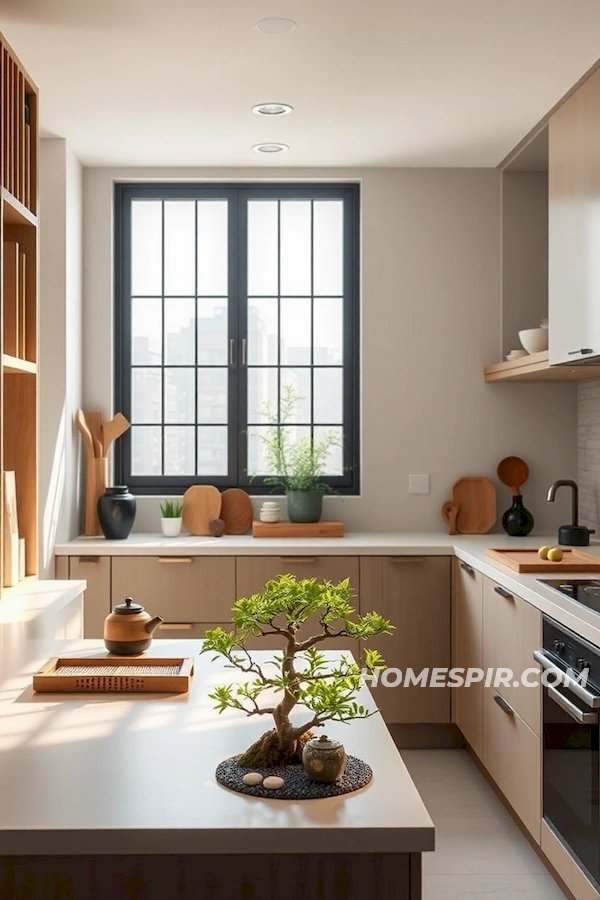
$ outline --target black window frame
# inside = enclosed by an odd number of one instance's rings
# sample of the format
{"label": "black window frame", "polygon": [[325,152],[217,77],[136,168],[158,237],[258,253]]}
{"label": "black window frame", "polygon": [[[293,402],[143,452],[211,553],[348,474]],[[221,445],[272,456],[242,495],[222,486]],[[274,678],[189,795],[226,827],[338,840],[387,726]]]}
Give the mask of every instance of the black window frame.
{"label": "black window frame", "polygon": [[126,484],[137,495],[182,494],[191,484],[211,484],[220,488],[239,487],[257,495],[284,493],[260,477],[250,477],[247,472],[247,442],[242,439],[246,426],[247,368],[242,363],[240,352],[242,338],[246,337],[247,289],[247,201],[253,199],[344,199],[343,414],[344,422],[343,475],[323,478],[335,494],[358,495],[360,490],[360,214],[360,187],[358,183],[302,182],[211,183],[199,182],[116,182],[114,186],[114,388],[115,408],[131,418],[131,201],[139,199],[168,200],[214,198],[227,199],[229,203],[228,232],[229,247],[228,316],[229,336],[234,339],[236,352],[234,368],[239,375],[228,378],[228,415],[235,420],[228,423],[228,437],[232,428],[237,429],[238,441],[229,440],[228,467],[232,476],[136,476],[131,474],[131,432],[127,431],[114,446],[114,465],[115,483]]}

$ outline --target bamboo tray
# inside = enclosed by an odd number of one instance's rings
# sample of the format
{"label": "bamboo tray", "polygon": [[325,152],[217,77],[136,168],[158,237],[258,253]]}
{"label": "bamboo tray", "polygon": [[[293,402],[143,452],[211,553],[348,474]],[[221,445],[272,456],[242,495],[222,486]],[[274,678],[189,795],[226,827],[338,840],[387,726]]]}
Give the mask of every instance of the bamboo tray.
{"label": "bamboo tray", "polygon": [[161,692],[185,693],[189,690],[190,680],[194,670],[194,658],[143,658],[126,656],[120,657],[51,658],[33,675],[33,689],[38,692],[82,692],[102,693],[111,692],[134,693]]}
{"label": "bamboo tray", "polygon": [[563,559],[559,562],[554,562],[550,560],[543,560],[539,558],[536,549],[495,549],[489,547],[486,551],[486,555],[505,566],[519,573],[584,572],[600,572],[600,558],[576,548],[570,548],[560,547],[563,551]]}
{"label": "bamboo tray", "polygon": [[252,526],[252,535],[256,538],[281,538],[285,537],[296,538],[304,537],[309,538],[330,538],[344,537],[344,526],[342,522],[336,521],[323,521],[316,523],[295,523],[287,521],[272,523],[253,521]]}

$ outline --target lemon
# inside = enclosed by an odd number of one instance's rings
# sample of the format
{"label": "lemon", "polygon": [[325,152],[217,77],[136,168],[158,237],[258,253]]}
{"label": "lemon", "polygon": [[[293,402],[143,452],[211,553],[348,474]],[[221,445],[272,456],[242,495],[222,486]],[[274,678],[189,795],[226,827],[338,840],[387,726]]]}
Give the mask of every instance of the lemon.
{"label": "lemon", "polygon": [[561,561],[563,558],[563,551],[557,547],[553,547],[548,551],[547,558],[552,561],[557,562]]}
{"label": "lemon", "polygon": [[538,549],[538,555],[540,559],[547,559],[549,551],[553,548],[549,547],[551,546],[545,545]]}

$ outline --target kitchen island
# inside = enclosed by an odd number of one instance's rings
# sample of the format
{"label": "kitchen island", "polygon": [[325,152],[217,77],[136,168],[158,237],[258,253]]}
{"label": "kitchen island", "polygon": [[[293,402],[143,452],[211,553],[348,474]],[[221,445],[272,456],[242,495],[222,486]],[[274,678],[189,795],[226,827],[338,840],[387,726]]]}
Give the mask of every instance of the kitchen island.
{"label": "kitchen island", "polygon": [[[194,656],[195,672],[187,695],[41,694],[32,690],[32,674],[51,656],[96,656],[106,653],[102,641],[82,640],[63,642],[30,641],[28,661],[17,672],[0,667],[0,854],[0,900],[191,900],[276,900],[418,900],[421,896],[421,853],[434,848],[434,826],[378,712],[365,720],[329,727],[329,734],[343,741],[348,751],[369,763],[375,773],[371,784],[356,793],[323,800],[300,801],[266,800],[234,793],[216,783],[213,772],[220,761],[245,749],[270,726],[264,719],[229,711],[218,717],[207,694],[214,686],[241,676],[204,656],[198,657],[201,641],[153,641],[152,656]],[[373,700],[365,687],[358,701],[373,708]],[[268,660],[268,650],[256,655]]]}

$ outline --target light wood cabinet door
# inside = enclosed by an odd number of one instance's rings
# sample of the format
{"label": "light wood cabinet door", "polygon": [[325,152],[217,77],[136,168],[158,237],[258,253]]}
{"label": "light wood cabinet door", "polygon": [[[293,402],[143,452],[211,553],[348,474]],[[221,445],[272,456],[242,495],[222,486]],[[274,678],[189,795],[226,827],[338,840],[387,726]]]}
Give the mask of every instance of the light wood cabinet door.
{"label": "light wood cabinet door", "polygon": [[235,599],[235,560],[231,557],[170,556],[162,557],[112,557],[112,600],[114,606],[130,595],[153,615],[160,615],[166,621],[172,623],[218,623],[230,620],[232,606]]}
{"label": "light wood cabinet door", "polygon": [[[451,656],[450,632],[450,559],[446,557],[421,557],[394,556],[390,557],[361,557],[360,612],[375,610],[395,624],[393,635],[385,635],[368,642],[368,646],[378,649],[384,657],[387,667],[400,669],[404,677],[409,667],[417,676],[424,668],[449,668]],[[370,688],[386,723],[446,723],[450,721],[450,687],[385,686],[381,684]]]}
{"label": "light wood cabinet door", "polygon": [[[357,557],[337,556],[291,556],[259,557],[237,557],[236,562],[236,597],[244,597],[262,591],[267,581],[275,578],[282,574],[290,574],[299,579],[312,578],[336,583],[348,577],[353,590],[357,593],[359,588],[359,562]],[[350,638],[337,638],[322,642],[319,647],[325,649],[350,649],[356,657],[359,652],[358,642]],[[318,621],[309,619],[299,631],[299,637],[303,639],[321,631]],[[265,639],[259,639],[255,649],[268,647]],[[277,641],[275,646],[280,646],[281,642]],[[354,607],[358,609],[357,599]]]}
{"label": "light wood cabinet door", "polygon": [[70,556],[69,561],[69,579],[86,579],[87,585],[83,600],[83,633],[85,638],[103,638],[104,621],[111,610],[111,558],[107,556]]}
{"label": "light wood cabinet door", "polygon": [[486,689],[484,693],[483,712],[483,762],[490,775],[538,844],[540,843],[541,807],[541,754],[540,739],[521,718],[503,696],[493,689]]}
{"label": "light wood cabinet door", "polygon": [[[507,684],[500,684],[494,680],[494,686],[484,687],[484,693],[496,690],[517,712],[536,734],[540,735],[542,692],[541,687],[528,686],[520,683],[525,670],[532,669],[539,673],[539,667],[533,658],[533,651],[541,647],[541,615],[538,610],[491,579],[484,578],[483,630],[483,666],[485,670],[493,669],[495,677],[500,669],[506,669],[514,673]],[[539,677],[533,674],[529,680],[539,682]]]}
{"label": "light wood cabinet door", "polygon": [[597,250],[597,205],[600,188],[600,71],[596,71],[560,107],[549,119],[549,359],[551,364],[570,363],[600,355],[600,308],[597,286],[600,275],[600,260]]}
{"label": "light wood cabinet door", "polygon": [[[467,564],[455,558],[453,562],[452,633],[452,666],[466,671],[471,668],[483,668],[483,575]],[[483,686],[481,681],[476,681],[468,685],[453,687],[451,692],[452,720],[458,727],[478,757],[482,757],[483,701]]]}

